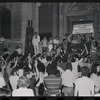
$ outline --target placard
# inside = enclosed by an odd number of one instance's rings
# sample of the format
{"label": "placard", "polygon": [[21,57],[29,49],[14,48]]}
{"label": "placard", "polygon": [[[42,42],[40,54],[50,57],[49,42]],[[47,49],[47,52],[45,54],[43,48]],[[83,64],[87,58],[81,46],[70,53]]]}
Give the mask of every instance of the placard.
{"label": "placard", "polygon": [[89,33],[94,33],[93,23],[89,23],[87,24],[79,24],[73,25],[73,30],[72,34],[76,34]]}

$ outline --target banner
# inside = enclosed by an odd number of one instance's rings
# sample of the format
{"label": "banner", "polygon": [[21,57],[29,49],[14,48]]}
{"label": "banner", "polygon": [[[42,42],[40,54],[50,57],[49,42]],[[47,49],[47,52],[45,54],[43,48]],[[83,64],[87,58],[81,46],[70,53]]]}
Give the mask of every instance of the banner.
{"label": "banner", "polygon": [[81,24],[73,25],[73,30],[72,34],[76,34],[89,33],[94,33],[93,24],[94,23],[90,23],[86,24]]}

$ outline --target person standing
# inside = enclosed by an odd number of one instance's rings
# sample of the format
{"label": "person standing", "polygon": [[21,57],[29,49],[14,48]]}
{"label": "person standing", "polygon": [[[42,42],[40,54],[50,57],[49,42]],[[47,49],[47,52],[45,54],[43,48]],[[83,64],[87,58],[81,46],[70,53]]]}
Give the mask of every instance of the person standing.
{"label": "person standing", "polygon": [[74,88],[75,78],[74,73],[72,71],[72,65],[69,61],[66,65],[66,69],[62,74],[61,76],[62,80],[63,90],[64,96],[73,96],[74,92]]}
{"label": "person standing", "polygon": [[15,90],[12,91],[12,95],[13,97],[16,96],[22,96],[20,97],[25,96],[34,96],[34,93],[32,89],[28,89],[27,87],[29,86],[29,82],[28,78],[24,77],[26,76],[21,76],[19,79],[17,84],[19,88]]}
{"label": "person standing", "polygon": [[94,39],[91,44],[91,51],[90,49],[91,56],[92,58],[94,63],[98,62],[97,61],[97,53],[96,55],[98,47],[97,44],[97,43]]}
{"label": "person standing", "polygon": [[89,75],[89,69],[85,66],[81,69],[82,73],[82,77],[77,79],[76,78],[75,85],[75,91],[74,96],[93,96],[94,94],[94,88],[95,84],[93,80],[88,77]]}
{"label": "person standing", "polygon": [[37,33],[36,31],[33,37],[32,42],[32,43],[34,47],[35,54],[36,56],[39,52],[39,49],[40,37]]}

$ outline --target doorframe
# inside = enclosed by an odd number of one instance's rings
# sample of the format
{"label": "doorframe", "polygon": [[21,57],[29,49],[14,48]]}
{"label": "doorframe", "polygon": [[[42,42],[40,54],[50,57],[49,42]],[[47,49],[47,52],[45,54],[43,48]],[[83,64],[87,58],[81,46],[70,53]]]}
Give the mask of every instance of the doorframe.
{"label": "doorframe", "polygon": [[[98,39],[98,30],[97,32],[98,28],[97,29],[98,25],[97,22],[98,24],[97,19],[97,13],[96,12],[94,13],[90,13],[86,14],[88,13],[84,14],[78,14],[80,15],[74,14],[76,15],[72,14],[68,14],[66,17],[67,23],[66,21],[67,25],[67,33],[72,34],[73,24],[73,22],[78,21],[76,22],[80,22],[84,21],[84,22],[87,21],[85,22],[89,21],[93,22],[94,32],[94,37],[97,41]],[[92,19],[91,19],[87,18],[89,19],[84,19],[84,17],[88,17],[86,16],[91,16]],[[81,18],[83,15],[83,20]],[[79,20],[78,18],[79,16]],[[82,12],[81,11],[81,13],[82,13]],[[81,21],[81,20],[82,20],[82,21]]]}

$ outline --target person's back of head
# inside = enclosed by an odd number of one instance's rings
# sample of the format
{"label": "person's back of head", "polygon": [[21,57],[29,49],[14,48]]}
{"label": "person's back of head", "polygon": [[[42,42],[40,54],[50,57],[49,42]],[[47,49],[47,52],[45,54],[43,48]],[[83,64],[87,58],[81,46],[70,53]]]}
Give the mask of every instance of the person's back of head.
{"label": "person's back of head", "polygon": [[32,70],[28,67],[24,69],[24,74],[23,75],[30,79],[31,79],[33,75]]}
{"label": "person's back of head", "polygon": [[81,73],[82,71],[82,76],[87,76],[88,78],[89,74],[89,70],[85,65],[83,68],[82,66]]}
{"label": "person's back of head", "polygon": [[72,64],[69,62],[67,62],[66,65],[66,70],[72,70]]}
{"label": "person's back of head", "polygon": [[19,88],[22,87],[24,88],[29,86],[30,84],[28,78],[24,77],[26,76],[21,76],[20,78],[19,76],[18,84],[17,84]]}
{"label": "person's back of head", "polygon": [[14,67],[11,72],[11,75],[15,75],[15,74],[17,71],[16,67],[15,69]]}
{"label": "person's back of head", "polygon": [[75,61],[78,61],[79,60],[79,56],[76,54],[73,56],[75,57]]}
{"label": "person's back of head", "polygon": [[46,59],[48,61],[52,61],[52,57],[51,56],[47,56]]}
{"label": "person's back of head", "polygon": [[47,69],[47,71],[48,75],[52,75],[51,74],[55,75],[57,71],[57,66],[53,64],[48,64]]}

